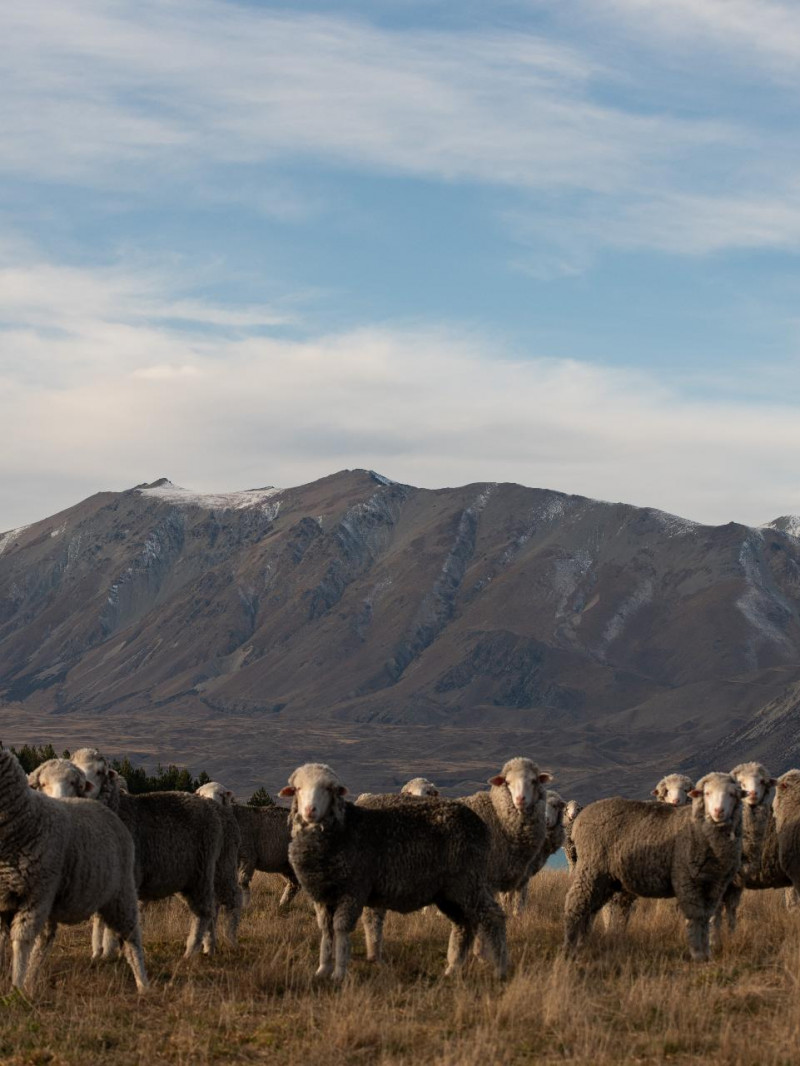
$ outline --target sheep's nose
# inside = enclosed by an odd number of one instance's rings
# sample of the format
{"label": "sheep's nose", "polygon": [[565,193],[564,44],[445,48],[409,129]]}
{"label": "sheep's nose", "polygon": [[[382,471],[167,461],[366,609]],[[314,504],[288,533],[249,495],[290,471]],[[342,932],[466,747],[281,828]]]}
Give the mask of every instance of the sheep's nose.
{"label": "sheep's nose", "polygon": [[305,817],[310,820],[314,818],[317,813],[317,809],[314,805],[305,807]]}
{"label": "sheep's nose", "polygon": [[720,806],[716,806],[718,807],[713,808],[713,816],[717,819],[721,819],[724,814],[724,808]]}

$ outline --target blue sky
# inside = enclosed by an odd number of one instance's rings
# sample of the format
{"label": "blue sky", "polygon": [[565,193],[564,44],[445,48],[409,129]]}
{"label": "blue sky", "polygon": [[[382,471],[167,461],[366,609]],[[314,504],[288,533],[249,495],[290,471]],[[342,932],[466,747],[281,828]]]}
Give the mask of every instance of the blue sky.
{"label": "blue sky", "polygon": [[0,9],[4,100],[0,115],[0,414],[8,447],[0,455],[0,529],[34,521],[100,488],[119,489],[164,475],[193,488],[215,490],[300,483],[349,465],[371,467],[399,480],[428,486],[503,479],[664,508],[699,520],[760,522],[799,509],[800,155],[796,102],[800,73],[800,7],[764,0],[534,0],[519,2],[232,3],[227,0],[33,0]]}

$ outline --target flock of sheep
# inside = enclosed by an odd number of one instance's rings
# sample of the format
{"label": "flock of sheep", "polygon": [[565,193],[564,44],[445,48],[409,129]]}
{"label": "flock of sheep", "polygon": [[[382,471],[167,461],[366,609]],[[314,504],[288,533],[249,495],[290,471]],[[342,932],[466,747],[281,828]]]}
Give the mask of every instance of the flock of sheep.
{"label": "flock of sheep", "polygon": [[483,791],[459,800],[442,799],[432,782],[416,777],[397,794],[362,794],[352,803],[335,771],[323,763],[307,763],[294,771],[279,795],[292,799],[291,808],[244,806],[218,781],[203,785],[195,795],[169,791],[130,796],[122,779],[97,749],[80,749],[68,760],[50,760],[26,776],[14,754],[0,749],[0,954],[4,959],[10,942],[12,985],[29,993],[60,923],[72,924],[93,918],[92,957],[113,957],[122,949],[140,991],[147,987],[138,904],[180,894],[192,914],[185,954],[213,953],[218,926],[235,946],[241,910],[255,869],[283,875],[287,883],[280,904],[286,906],[302,887],[313,902],[321,934],[318,976],[342,980],[348,968],[351,934],[362,917],[368,961],[381,961],[385,911],[406,913],[433,905],[452,922],[445,974],[459,971],[471,952],[490,962],[500,978],[507,973],[506,913],[518,913],[525,905],[528,882],[561,847],[571,869],[565,906],[564,954],[573,958],[582,947],[595,915],[603,909],[608,928],[623,929],[638,897],[674,897],[685,918],[691,958],[706,961],[726,919],[732,933],[743,889],[785,887],[790,906],[800,885],[800,770],[790,770],[776,781],[759,762],[745,763],[728,773],[709,773],[695,784],[683,775],[669,774],[653,789],[654,802],[606,798],[582,807],[546,788],[553,778],[528,758],[511,758]]}

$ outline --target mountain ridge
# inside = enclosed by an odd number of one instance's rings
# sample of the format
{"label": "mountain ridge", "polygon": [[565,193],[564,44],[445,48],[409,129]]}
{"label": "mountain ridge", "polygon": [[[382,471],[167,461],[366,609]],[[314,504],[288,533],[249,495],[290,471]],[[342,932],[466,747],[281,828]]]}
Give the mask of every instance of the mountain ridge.
{"label": "mountain ridge", "polygon": [[784,515],[757,528],[735,523],[709,527],[662,511],[507,483],[478,483],[441,490],[399,484],[372,471],[352,469],[294,488],[266,487],[231,493],[192,493],[163,478],[118,493],[99,492],[45,520],[0,535],[0,687],[5,737],[10,741],[80,737],[147,757],[198,759],[240,788],[290,772],[292,762],[314,757],[343,766],[359,788],[390,787],[394,778],[424,772],[452,788],[484,781],[496,761],[522,750],[553,764],[563,785],[587,795],[597,774],[615,770],[624,789],[638,790],[659,767],[679,764],[700,770],[706,754],[720,758],[745,746],[788,754],[796,716],[790,699],[768,732],[753,725],[800,680],[800,539],[800,520]]}

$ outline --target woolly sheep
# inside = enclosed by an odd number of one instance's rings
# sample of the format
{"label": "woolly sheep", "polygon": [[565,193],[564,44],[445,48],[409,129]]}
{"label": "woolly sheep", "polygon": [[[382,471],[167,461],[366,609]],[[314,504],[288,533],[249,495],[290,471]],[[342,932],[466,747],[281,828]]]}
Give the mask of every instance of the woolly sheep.
{"label": "woolly sheep", "polygon": [[405,783],[400,790],[400,794],[424,797],[437,797],[440,795],[439,790],[432,782],[422,777],[416,777]]}
{"label": "woolly sheep", "polygon": [[650,794],[661,802],[677,806],[685,806],[691,803],[689,796],[690,791],[694,788],[694,784],[688,776],[678,773],[673,773],[663,777],[657,784]]}
{"label": "woolly sheep", "polygon": [[791,769],[778,778],[773,806],[778,848],[778,858],[780,866],[795,892],[800,892],[800,769]]}
{"label": "woolly sheep", "polygon": [[350,955],[350,936],[364,907],[408,913],[434,902],[453,924],[448,951],[447,975],[463,967],[477,932],[481,931],[499,976],[505,976],[507,965],[504,915],[488,888],[487,871],[491,843],[484,823],[460,802],[395,795],[375,797],[367,808],[345,802],[346,790],[335,772],[326,764],[310,763],[297,768],[280,794],[292,798],[289,857],[301,884],[314,901],[321,937],[318,976],[343,980]]}
{"label": "woolly sheep", "polygon": [[738,908],[744,888],[755,889],[780,887],[790,883],[777,862],[777,844],[772,807],[776,780],[759,761],[739,764],[730,774],[742,787],[744,794],[742,805],[742,867],[726,890],[712,924],[712,936],[715,946],[720,942],[723,910],[726,914],[729,934],[735,931]]}
{"label": "woolly sheep", "polygon": [[[212,954],[215,946],[216,914],[219,905],[225,909],[226,930],[229,941],[234,944],[242,903],[236,875],[240,835],[234,817],[224,808],[187,793],[170,791],[131,795],[121,791],[118,778],[97,749],[83,749],[72,756],[95,787],[93,794],[117,814],[130,831],[135,844],[135,877],[139,899],[143,901],[159,900],[179,892],[193,914],[184,957],[189,957],[202,947],[205,954]],[[98,956],[101,948],[101,930],[96,922],[93,934],[93,955]],[[106,936],[102,952],[107,957],[114,954],[114,943]]]}
{"label": "woolly sheep", "polygon": [[94,786],[89,782],[81,769],[68,759],[51,759],[39,765],[28,776],[28,781],[31,788],[41,791],[53,798],[80,798],[90,795]]}
{"label": "woolly sheep", "polygon": [[12,985],[29,993],[54,939],[58,924],[77,924],[97,912],[120,939],[139,992],[147,987],[134,878],[134,848],[129,832],[114,814],[100,805],[74,798],[54,799],[30,788],[25,773],[16,758],[8,751],[0,750],[0,913],[12,944]]}
{"label": "woolly sheep", "polygon": [[285,883],[279,906],[288,906],[300,890],[299,883],[288,859],[288,850],[290,837],[288,811],[280,806],[254,807],[235,803],[233,793],[218,782],[210,782],[197,789],[195,794],[214,800],[221,805],[229,807],[237,822],[242,837],[238,855],[238,880],[243,899],[243,906],[249,905],[251,881],[255,870],[282,875]]}
{"label": "woolly sheep", "polygon": [[490,791],[479,792],[460,801],[477,814],[489,829],[491,845],[489,868],[489,880],[492,891],[508,893],[521,889],[527,883],[529,866],[536,859],[545,843],[546,833],[546,790],[544,786],[553,779],[548,771],[540,771],[537,765],[528,758],[518,757],[506,762],[500,773],[489,779]]}
{"label": "woolly sheep", "polygon": [[[671,773],[660,780],[651,793],[659,802],[678,807],[686,806],[691,804],[690,792],[695,785],[688,776],[678,773]],[[613,895],[601,912],[605,926],[608,931],[616,933],[623,932],[628,923],[636,903],[636,896],[620,891]]]}
{"label": "woolly sheep", "polygon": [[545,841],[538,854],[529,866],[528,878],[522,888],[512,893],[505,894],[506,898],[501,900],[507,911],[518,917],[526,907],[530,879],[542,869],[550,857],[563,847],[566,835],[563,822],[566,803],[560,795],[552,789],[546,792],[546,834]]}
{"label": "woolly sheep", "polygon": [[595,913],[620,889],[632,895],[659,898],[675,897],[686,919],[691,958],[701,961],[709,958],[709,922],[741,862],[741,787],[730,774],[712,773],[705,775],[691,792],[692,808],[615,798],[600,800],[585,807],[572,828],[578,857],[565,904],[565,954],[574,956],[585,940]]}

